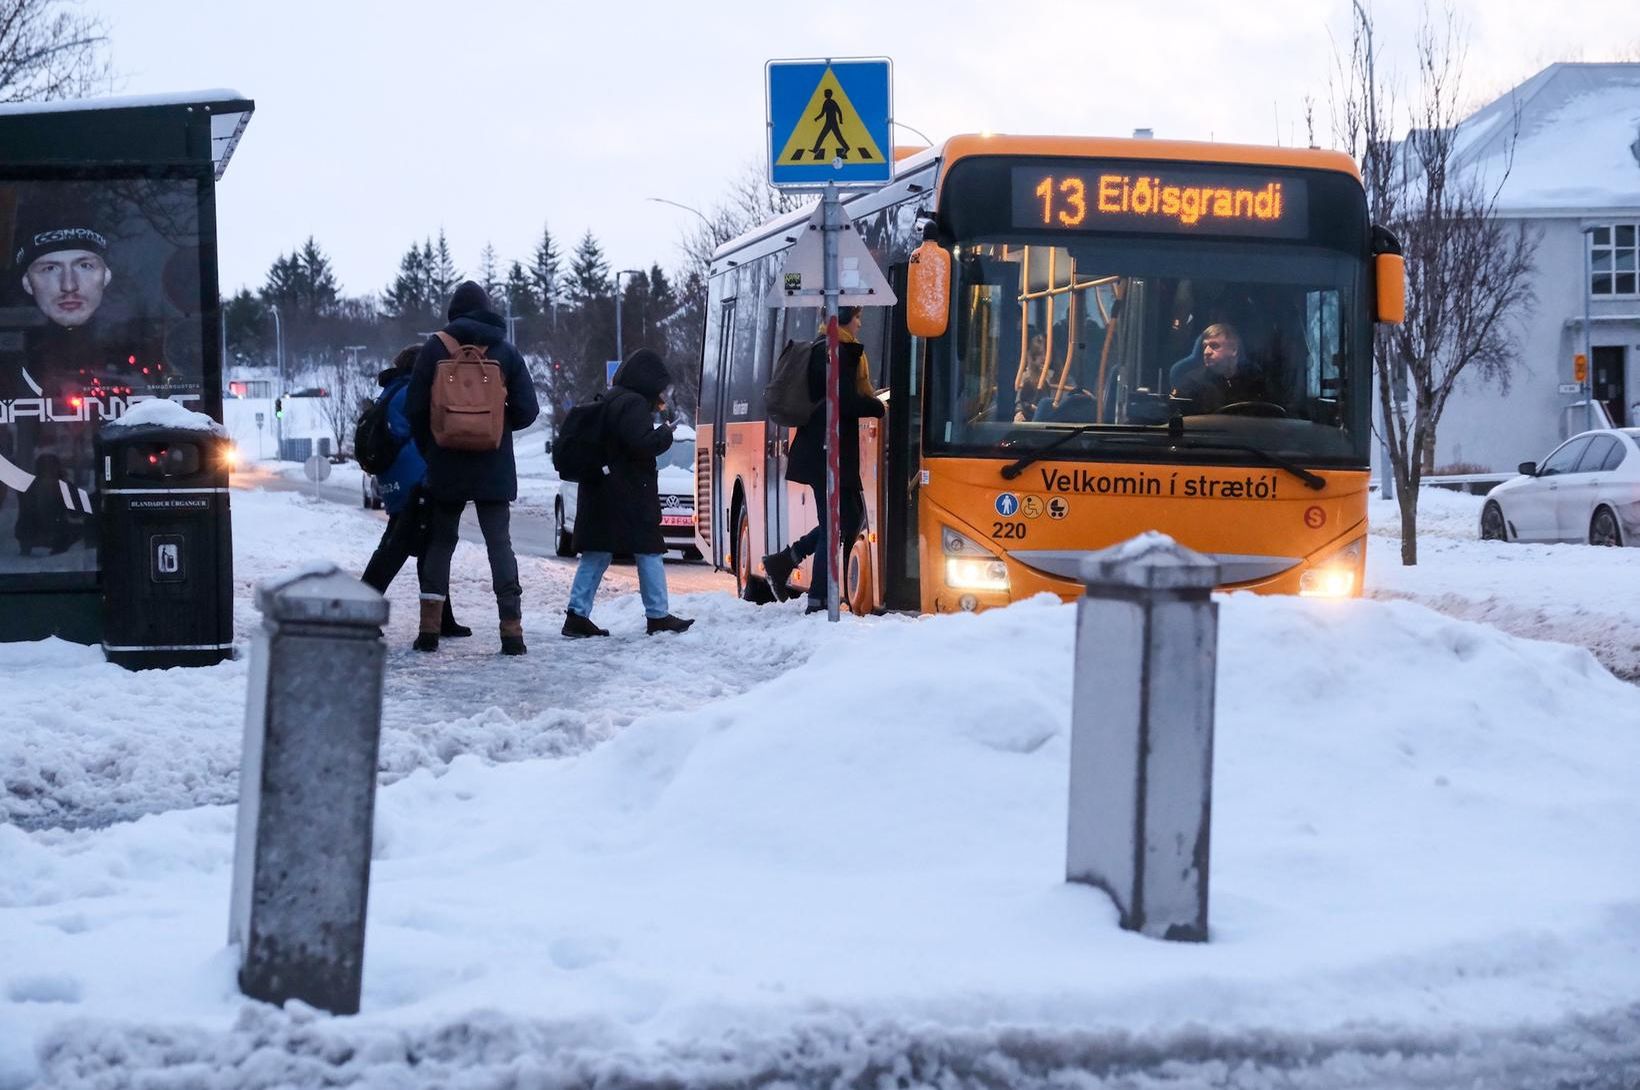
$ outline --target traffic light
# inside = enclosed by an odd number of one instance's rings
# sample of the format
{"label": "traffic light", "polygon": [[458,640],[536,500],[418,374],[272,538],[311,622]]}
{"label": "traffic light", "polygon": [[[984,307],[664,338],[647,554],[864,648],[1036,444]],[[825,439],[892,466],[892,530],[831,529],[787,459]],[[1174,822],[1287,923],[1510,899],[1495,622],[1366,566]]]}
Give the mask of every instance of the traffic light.
{"label": "traffic light", "polygon": [[275,398],[274,409],[274,414],[276,418],[283,419],[283,397]]}
{"label": "traffic light", "polygon": [[1574,357],[1574,382],[1580,385],[1586,383],[1588,379],[1588,370],[1587,355],[1578,352]]}

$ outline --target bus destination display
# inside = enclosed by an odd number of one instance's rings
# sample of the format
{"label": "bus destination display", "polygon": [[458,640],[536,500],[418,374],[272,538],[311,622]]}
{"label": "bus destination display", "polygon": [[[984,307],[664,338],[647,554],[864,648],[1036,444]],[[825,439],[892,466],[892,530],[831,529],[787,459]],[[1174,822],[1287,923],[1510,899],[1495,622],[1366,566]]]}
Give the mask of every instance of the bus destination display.
{"label": "bus destination display", "polygon": [[1309,230],[1307,190],[1304,178],[1267,172],[1205,171],[1161,163],[1066,163],[1012,168],[1012,217],[1015,228],[1225,235],[1292,239],[1305,237]]}

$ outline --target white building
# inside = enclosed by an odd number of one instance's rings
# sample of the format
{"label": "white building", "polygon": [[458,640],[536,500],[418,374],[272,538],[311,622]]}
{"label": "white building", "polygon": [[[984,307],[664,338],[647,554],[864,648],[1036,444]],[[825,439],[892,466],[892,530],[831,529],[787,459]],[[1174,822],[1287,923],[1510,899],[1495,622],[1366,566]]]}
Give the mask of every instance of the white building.
{"label": "white building", "polygon": [[1594,394],[1618,425],[1640,425],[1640,63],[1553,64],[1463,122],[1458,167],[1487,179],[1502,177],[1513,140],[1513,161],[1499,195],[1499,215],[1540,230],[1535,273],[1536,308],[1517,320],[1522,355],[1508,394],[1467,375],[1460,380],[1438,429],[1436,469],[1460,462],[1510,472],[1520,461],[1539,460],[1562,438],[1587,426],[1588,410],[1574,384],[1574,356],[1588,347]]}

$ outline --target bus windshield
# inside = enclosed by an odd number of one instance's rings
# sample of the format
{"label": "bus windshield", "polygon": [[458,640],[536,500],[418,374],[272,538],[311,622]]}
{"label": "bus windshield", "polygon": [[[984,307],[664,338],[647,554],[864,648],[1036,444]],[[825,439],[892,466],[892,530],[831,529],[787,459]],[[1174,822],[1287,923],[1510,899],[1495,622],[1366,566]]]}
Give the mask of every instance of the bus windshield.
{"label": "bus windshield", "polygon": [[1085,235],[1047,239],[1024,234],[984,237],[955,246],[953,270],[954,322],[936,350],[929,378],[929,425],[924,444],[929,453],[1014,457],[1057,441],[1054,458],[1151,459],[1180,432],[1206,437],[1193,461],[1232,459],[1225,447],[1248,446],[1310,464],[1347,466],[1366,464],[1371,355],[1362,261],[1338,250],[1286,242],[1162,239]]}

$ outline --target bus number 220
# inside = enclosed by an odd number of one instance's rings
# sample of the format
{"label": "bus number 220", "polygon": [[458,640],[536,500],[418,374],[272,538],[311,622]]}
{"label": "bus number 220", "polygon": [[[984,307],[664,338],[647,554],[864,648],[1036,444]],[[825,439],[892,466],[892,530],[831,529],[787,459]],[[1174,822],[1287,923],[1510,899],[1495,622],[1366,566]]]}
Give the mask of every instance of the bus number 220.
{"label": "bus number 220", "polygon": [[993,521],[992,537],[995,539],[1022,540],[1026,538],[1027,527],[1025,523],[1016,521]]}

